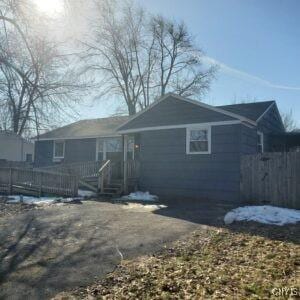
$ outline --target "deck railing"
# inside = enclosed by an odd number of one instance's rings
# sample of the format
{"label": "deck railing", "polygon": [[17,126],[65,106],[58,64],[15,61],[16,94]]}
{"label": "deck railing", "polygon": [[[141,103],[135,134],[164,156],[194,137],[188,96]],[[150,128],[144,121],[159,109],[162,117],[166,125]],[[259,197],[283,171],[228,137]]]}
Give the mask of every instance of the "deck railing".
{"label": "deck railing", "polygon": [[140,162],[137,160],[129,160],[125,163],[127,163],[127,176],[128,180],[137,180],[139,176],[140,172]]}
{"label": "deck railing", "polygon": [[78,180],[77,176],[65,174],[56,173],[48,171],[43,171],[30,169],[12,168],[0,168],[0,190],[9,194],[16,192],[29,193],[34,193],[40,196],[43,194],[52,194],[64,196],[77,196],[78,190]]}
{"label": "deck railing", "polygon": [[100,161],[86,161],[88,162],[83,162],[69,163],[51,166],[38,168],[40,170],[45,170],[54,172],[59,173],[67,174],[71,175],[75,175],[81,178],[93,177],[97,177],[99,169],[100,169],[104,162]]}

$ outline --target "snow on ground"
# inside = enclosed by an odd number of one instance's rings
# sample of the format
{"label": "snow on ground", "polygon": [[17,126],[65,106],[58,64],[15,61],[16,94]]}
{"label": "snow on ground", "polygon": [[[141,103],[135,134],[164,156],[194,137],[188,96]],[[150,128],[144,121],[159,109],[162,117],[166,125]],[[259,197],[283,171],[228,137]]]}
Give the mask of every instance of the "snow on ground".
{"label": "snow on ground", "polygon": [[93,192],[88,190],[83,190],[79,189],[78,192],[78,196],[81,197],[92,197],[97,195]]}
{"label": "snow on ground", "polygon": [[22,203],[26,204],[41,205],[49,205],[59,203],[66,203],[77,202],[86,198],[95,196],[95,193],[87,190],[78,190],[78,197],[72,198],[73,197],[68,198],[58,197],[35,197],[31,196],[15,195],[8,196],[6,203],[11,204]]}
{"label": "snow on ground", "polygon": [[240,207],[229,212],[225,215],[224,220],[225,224],[230,224],[236,221],[255,221],[261,223],[281,226],[287,224],[294,224],[300,221],[300,210],[290,209],[271,206],[265,205],[267,206],[250,206]]}
{"label": "snow on ground", "polygon": [[8,200],[5,202],[9,204],[20,203],[28,204],[41,205],[49,205],[58,202],[58,200],[61,198],[53,197],[43,197],[39,198],[35,197],[18,195],[10,195],[12,196],[8,196]]}
{"label": "snow on ground", "polygon": [[8,201],[7,199],[6,203],[11,204],[23,203],[24,204],[30,204],[40,206],[55,204],[59,204],[70,203],[78,202],[83,199],[82,197],[72,198],[73,197],[68,198],[56,197],[39,197],[41,198],[36,197],[19,195],[10,195],[12,196],[8,196]]}
{"label": "snow on ground", "polygon": [[154,211],[160,209],[168,207],[164,205],[147,204],[133,203],[129,203],[126,205],[122,205],[122,208],[125,209],[131,209],[137,211]]}
{"label": "snow on ground", "polygon": [[125,196],[122,197],[121,200],[126,200],[128,201],[132,200],[149,201],[158,201],[158,197],[155,195],[151,195],[148,191],[146,192],[136,191],[138,192],[130,193],[129,195]]}

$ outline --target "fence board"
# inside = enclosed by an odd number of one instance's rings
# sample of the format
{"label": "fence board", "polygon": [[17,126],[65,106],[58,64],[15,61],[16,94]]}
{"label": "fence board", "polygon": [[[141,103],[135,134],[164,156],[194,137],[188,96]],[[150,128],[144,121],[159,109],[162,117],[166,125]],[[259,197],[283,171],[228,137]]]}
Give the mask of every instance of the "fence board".
{"label": "fence board", "polygon": [[11,168],[0,168],[0,184],[1,190],[6,191],[11,194],[15,191],[24,190],[31,191],[34,193],[38,193],[38,195],[47,194],[52,194],[64,196],[77,196],[78,188],[78,180],[77,176],[73,176],[65,174],[61,174],[47,171],[40,171],[31,169]]}
{"label": "fence board", "polygon": [[248,202],[259,204],[269,204],[273,205],[300,209],[300,153],[294,152],[286,152],[284,153],[266,153],[254,155],[247,155],[242,157],[241,162],[241,193],[242,199]]}

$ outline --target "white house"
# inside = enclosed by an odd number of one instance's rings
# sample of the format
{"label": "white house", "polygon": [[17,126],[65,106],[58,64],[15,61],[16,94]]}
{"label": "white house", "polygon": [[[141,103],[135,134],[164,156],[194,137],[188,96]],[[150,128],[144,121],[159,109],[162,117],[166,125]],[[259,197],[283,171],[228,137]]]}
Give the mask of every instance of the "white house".
{"label": "white house", "polygon": [[34,158],[34,143],[33,143],[29,140],[23,138],[16,134],[12,132],[6,131],[0,131],[0,160],[15,161],[23,161],[32,162]]}

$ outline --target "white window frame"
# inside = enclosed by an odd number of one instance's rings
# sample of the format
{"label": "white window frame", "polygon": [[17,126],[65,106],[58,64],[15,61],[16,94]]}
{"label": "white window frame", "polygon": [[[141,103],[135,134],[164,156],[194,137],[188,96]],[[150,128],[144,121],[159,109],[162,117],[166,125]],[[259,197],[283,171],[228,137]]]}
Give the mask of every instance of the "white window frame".
{"label": "white window frame", "polygon": [[[65,141],[63,140],[54,140],[53,143],[53,160],[55,161],[59,161],[63,159],[64,159],[65,153]],[[56,148],[56,143],[63,143],[63,156],[56,156],[55,154],[56,150],[55,152]]]}
{"label": "white window frame", "polygon": [[[186,154],[190,155],[199,154],[211,154],[211,126],[192,126],[186,128]],[[208,146],[208,150],[206,151],[191,152],[190,149],[190,142],[191,142],[190,138],[190,134],[191,130],[207,130]]]}
{"label": "white window frame", "polygon": [[[261,145],[262,152],[260,153],[264,153],[264,133],[260,131],[259,132],[258,130],[257,135],[261,137]],[[257,143],[257,149],[260,144]]]}
{"label": "white window frame", "polygon": [[106,160],[106,145],[105,138],[97,138],[96,141],[96,153],[95,160],[98,161],[99,144],[99,141],[102,140],[103,140],[103,152],[102,150],[103,156],[103,160]]}
{"label": "white window frame", "polygon": [[[96,139],[96,151],[95,160],[98,161],[99,144],[99,141],[102,140],[103,140],[103,160],[105,161],[107,158],[107,140],[109,139],[118,138],[122,138],[119,136],[114,136],[110,137],[104,137],[102,138],[100,137]],[[122,153],[122,144],[121,147],[121,151],[118,153]]]}

